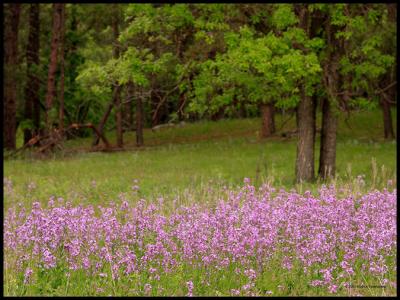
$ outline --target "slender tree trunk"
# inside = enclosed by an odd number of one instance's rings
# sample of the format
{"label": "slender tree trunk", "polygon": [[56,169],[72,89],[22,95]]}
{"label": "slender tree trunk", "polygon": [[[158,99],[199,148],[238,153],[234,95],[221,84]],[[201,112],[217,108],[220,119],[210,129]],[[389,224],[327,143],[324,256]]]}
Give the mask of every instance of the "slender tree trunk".
{"label": "slender tree trunk", "polygon": [[397,18],[397,3],[388,3],[387,6],[388,14],[388,18],[390,22],[396,22]]}
{"label": "slender tree trunk", "polygon": [[59,106],[59,124],[60,134],[63,135],[64,125],[64,83],[65,79],[64,60],[65,53],[64,48],[65,40],[64,42],[65,36],[65,4],[63,4],[62,8],[61,21],[60,36],[61,34],[60,41],[60,85]]}
{"label": "slender tree trunk", "polygon": [[[110,114],[114,105],[114,98],[113,101],[110,102],[101,120],[97,129],[100,134],[103,134],[104,127],[106,122],[107,121]],[[94,146],[98,145],[100,139],[98,135],[97,135],[93,141],[92,146]]]}
{"label": "slender tree trunk", "polygon": [[[45,108],[40,101],[40,86],[41,84],[38,72],[32,80],[32,84],[33,90],[36,94],[31,96],[33,96],[33,115],[34,133],[35,135],[40,134],[42,130],[41,125],[41,108],[43,109]],[[30,47],[36,47],[37,51],[35,60],[38,67],[40,63],[39,50],[40,52],[40,6],[41,5],[37,4],[37,16],[35,16],[35,24],[36,32],[35,41],[33,44],[37,43],[37,45],[33,45]]]}
{"label": "slender tree trunk", "polygon": [[51,51],[49,68],[48,73],[47,87],[46,98],[46,112],[45,116],[46,124],[46,128],[50,133],[51,129],[53,120],[50,120],[51,117],[49,115],[51,109],[53,105],[53,101],[56,94],[56,84],[55,86],[57,63],[57,56],[59,45],[61,24],[62,12],[64,4],[60,3],[53,3],[53,27],[52,32]]}
{"label": "slender tree trunk", "polygon": [[261,136],[262,138],[266,138],[270,136],[275,132],[274,111],[274,105],[270,103],[266,104],[262,103],[263,104],[260,104],[261,115],[262,123],[261,132]]}
{"label": "slender tree trunk", "polygon": [[28,44],[26,52],[27,64],[27,83],[25,91],[25,109],[24,116],[26,120],[32,120],[33,128],[24,130],[24,145],[33,137],[31,136],[38,134],[40,125],[40,112],[39,95],[40,81],[38,76],[39,56],[39,36],[40,24],[39,17],[40,5],[36,3],[30,5],[29,22],[29,29]]}
{"label": "slender tree trunk", "polygon": [[332,109],[332,105],[328,99],[324,99],[322,105],[322,124],[321,133],[320,154],[319,171],[319,175],[322,179],[326,179],[331,177],[335,175],[336,149],[336,144],[337,126],[338,122],[337,113]]}
{"label": "slender tree trunk", "polygon": [[247,116],[245,105],[242,101],[239,105],[239,117],[242,118],[246,118]]}
{"label": "slender tree trunk", "polygon": [[144,144],[143,133],[143,105],[141,97],[137,97],[136,100],[136,145],[139,147],[143,145]]}
{"label": "slender tree trunk", "polygon": [[392,120],[390,104],[386,99],[382,99],[381,101],[381,105],[383,114],[384,132],[384,138],[389,140],[393,140],[395,137],[393,128],[393,124]]}
{"label": "slender tree trunk", "polygon": [[[117,146],[122,148],[123,144],[122,117],[120,101],[120,95],[121,87],[117,85],[118,86],[113,86],[113,99],[109,104],[99,124],[98,129],[99,134],[103,134],[105,124],[108,119],[113,107],[116,106],[116,116],[115,114],[117,137]],[[115,59],[119,57],[119,46],[117,41],[119,33],[119,25],[118,6],[114,4],[113,8],[114,10],[113,14],[112,27],[114,39],[113,55]],[[93,141],[92,146],[98,145],[99,141],[99,136],[96,136]]]}
{"label": "slender tree trunk", "polygon": [[[76,78],[78,75],[78,67],[81,63],[80,56],[77,51],[79,43],[79,38],[74,38],[65,43],[64,61],[65,59],[64,69],[68,71],[65,75],[65,83],[68,87],[68,94],[72,96],[69,97],[75,97],[77,89]],[[78,26],[77,13],[77,9],[76,5],[71,5],[68,12],[69,26],[68,32],[77,32]],[[80,123],[79,119],[77,118],[72,119],[64,103],[64,108],[63,112],[67,118],[67,123],[73,123],[75,122]],[[65,22],[64,26],[66,31],[67,22]],[[67,133],[69,139],[73,136]],[[75,110],[74,114],[77,115]],[[68,101],[69,96],[66,100]]]}
{"label": "slender tree trunk", "polygon": [[17,83],[16,72],[18,61],[18,32],[20,12],[20,4],[3,4],[5,16],[4,23],[4,31],[5,35],[4,40],[4,60],[5,66],[4,73],[4,103],[3,134],[4,148],[9,149],[16,149],[16,114],[17,92]]}
{"label": "slender tree trunk", "polygon": [[[390,140],[394,139],[395,137],[393,126],[391,111],[391,106],[387,98],[392,101],[396,101],[397,87],[395,84],[388,92],[382,95],[383,99],[382,98],[380,102],[382,110],[383,115],[384,131],[384,138]],[[390,3],[392,4],[387,4],[388,20],[393,23],[396,23],[397,17],[397,3]],[[385,83],[387,85],[397,80],[397,76],[396,67],[394,67],[386,77],[387,79]]]}
{"label": "slender tree trunk", "polygon": [[127,130],[132,130],[133,126],[133,100],[132,102],[134,95],[134,88],[133,83],[129,82],[127,86],[127,97],[125,105],[125,110],[124,108],[125,114],[125,121],[127,125]]}
{"label": "slender tree trunk", "polygon": [[114,101],[116,108],[116,115],[115,115],[117,134],[117,147],[123,147],[123,139],[122,120],[121,103],[120,96],[121,86],[117,85],[114,89]]}
{"label": "slender tree trunk", "polygon": [[326,86],[328,97],[323,101],[322,110],[322,119],[321,140],[320,149],[319,172],[319,177],[325,180],[335,176],[336,166],[336,141],[338,117],[336,108],[339,99],[337,98],[336,94],[343,85],[343,79],[339,72],[339,63],[344,51],[344,45],[343,41],[339,41],[335,36],[336,31],[330,24],[331,20],[327,20],[326,27],[328,54],[328,59],[326,67],[324,68],[327,86]]}
{"label": "slender tree trunk", "polygon": [[[156,111],[158,104],[160,100],[157,96],[153,88],[151,92],[150,95],[150,102],[152,109],[152,111]],[[159,125],[161,123],[160,118],[161,112],[160,114],[161,108],[157,113],[152,120],[152,127]],[[153,79],[152,86],[153,87],[154,87],[154,81]]]}
{"label": "slender tree trunk", "polygon": [[301,99],[296,112],[298,133],[296,165],[295,171],[296,173],[296,183],[306,182],[310,182],[315,179],[314,158],[315,127],[315,98],[305,94],[304,87],[301,90]]}
{"label": "slender tree trunk", "polygon": [[[301,88],[301,99],[296,111],[298,135],[296,161],[295,171],[297,183],[306,182],[310,182],[315,179],[314,158],[315,128],[315,105],[316,105],[314,97],[309,96],[306,94],[304,84]],[[300,27],[304,29],[309,36],[310,33],[309,18],[309,14],[307,5],[301,4],[296,4],[295,9],[300,21]]]}
{"label": "slender tree trunk", "polygon": [[[116,122],[117,136],[117,147],[123,147],[123,140],[122,117],[121,103],[120,94],[121,88],[118,84],[118,86],[114,87],[114,93],[113,97],[116,108],[115,118]],[[119,56],[119,46],[118,42],[119,30],[119,9],[117,3],[114,6],[114,13],[112,25],[114,40],[113,55],[116,60]]]}
{"label": "slender tree trunk", "polygon": [[181,92],[179,95],[178,110],[178,117],[179,121],[182,121],[184,118],[183,108],[184,108],[186,97],[185,92]]}

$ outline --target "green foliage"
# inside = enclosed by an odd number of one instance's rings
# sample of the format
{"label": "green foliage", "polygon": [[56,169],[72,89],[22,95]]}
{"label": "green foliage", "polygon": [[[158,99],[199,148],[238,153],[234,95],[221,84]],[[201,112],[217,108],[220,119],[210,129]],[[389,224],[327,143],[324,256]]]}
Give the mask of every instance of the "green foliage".
{"label": "green foliage", "polygon": [[119,41],[124,44],[134,37],[140,35],[148,35],[149,41],[153,42],[157,40],[161,41],[166,44],[173,42],[168,37],[169,34],[178,29],[183,28],[193,23],[194,19],[189,9],[187,4],[164,5],[157,7],[151,4],[130,4],[125,11],[125,19],[128,23],[127,28],[120,34]]}
{"label": "green foliage", "polygon": [[229,9],[228,5],[220,4],[197,4],[196,7],[200,14],[194,21],[195,28],[206,31],[211,31],[220,30],[224,31],[229,29],[229,25],[226,22],[226,14]]}
{"label": "green foliage", "polygon": [[[359,40],[363,39],[357,50],[354,44],[352,59],[362,60],[365,68],[369,69],[370,73],[369,75],[371,80],[376,79],[387,71],[395,62],[395,56],[391,53],[386,54],[387,50],[384,48],[387,36],[382,35],[383,31],[382,24],[383,20],[381,16],[378,24],[377,19],[380,15],[379,11],[369,10],[367,16],[363,16],[364,26],[369,29],[364,31],[359,30],[360,26],[351,28],[354,32],[353,35]],[[372,22],[370,17],[371,13],[375,16]]]}
{"label": "green foliage", "polygon": [[[330,53],[339,54],[339,71],[343,81],[337,88],[340,95],[347,91],[351,98],[341,99],[345,107],[356,108],[374,107],[379,101],[379,91],[386,86],[384,79],[390,74],[394,74],[396,65],[396,23],[389,12],[387,4],[297,4],[226,4],[222,3],[206,4],[171,4],[131,3],[112,6],[103,4],[66,4],[67,11],[65,39],[65,96],[66,122],[98,122],[112,97],[112,87],[117,84],[125,84],[132,81],[145,98],[152,91],[152,101],[144,101],[145,118],[149,121],[159,100],[166,98],[162,108],[165,123],[180,110],[179,117],[188,116],[196,120],[202,116],[225,111],[225,116],[233,115],[236,109],[245,107],[248,113],[257,113],[257,106],[261,103],[273,103],[278,107],[286,109],[295,108],[300,98],[300,90],[303,85],[307,94],[329,95],[325,80],[331,61]],[[31,67],[41,80],[40,98],[42,103],[46,93],[46,82],[49,64],[52,18],[52,4],[42,4],[40,16],[40,65]],[[21,127],[25,128],[24,103],[27,65],[25,55],[27,49],[29,5],[23,5],[21,18],[19,51],[21,63],[17,72],[19,85],[17,111],[17,118]],[[307,33],[300,27],[297,6],[308,9],[308,26],[318,26]],[[120,16],[118,42],[120,58],[114,58],[112,53],[115,46],[115,39],[111,26],[114,16]],[[327,24],[333,33],[334,50],[329,48]],[[55,82],[59,84],[60,75],[58,71]],[[315,37],[308,38],[312,31]]]}
{"label": "green foliage", "polygon": [[[98,96],[110,93],[110,85],[117,83],[124,84],[131,80],[138,86],[150,88],[150,77],[157,82],[165,81],[168,86],[178,85],[178,92],[189,94],[191,100],[187,111],[201,115],[214,113],[222,109],[227,112],[241,103],[255,104],[263,102],[272,102],[278,107],[286,109],[295,107],[300,99],[300,88],[303,84],[307,94],[324,94],[321,80],[322,65],[328,63],[325,59],[327,48],[326,36],[323,27],[322,34],[310,39],[304,30],[298,27],[298,19],[291,4],[276,4],[268,6],[269,15],[256,10],[251,11],[258,17],[248,19],[246,24],[236,31],[233,21],[238,19],[243,6],[216,4],[209,5],[201,4],[190,5],[186,4],[167,5],[129,4],[124,11],[126,26],[118,39],[126,48],[117,61],[109,58],[94,65],[86,64],[88,70],[81,73],[80,79]],[[333,5],[319,4],[310,4],[308,8],[311,15],[318,11],[328,16],[337,39],[346,41],[346,49],[340,60],[340,73],[351,78],[351,83],[345,82],[342,87],[351,88],[355,96],[347,103],[351,107],[371,107],[365,103],[374,101],[372,96],[360,97],[360,93],[364,91],[371,95],[375,88],[372,83],[385,74],[394,65],[394,57],[392,53],[386,53],[382,50],[388,39],[379,29],[383,22],[387,22],[386,11],[379,6],[370,7],[365,14],[358,5],[338,4]],[[221,44],[223,51],[218,51],[214,58],[203,60],[189,57],[178,63],[174,47],[176,36],[192,28],[194,47],[205,42],[204,50],[216,48],[217,43]],[[269,19],[270,31],[262,35],[250,25],[262,22],[262,18]],[[189,80],[189,73],[196,74],[193,80]],[[106,81],[109,85],[102,89]]]}
{"label": "green foliage", "polygon": [[30,119],[25,119],[20,122],[19,127],[22,130],[29,129],[33,129],[35,128],[32,120]]}
{"label": "green foliage", "polygon": [[310,5],[311,11],[319,11],[325,14],[330,21],[331,30],[335,40],[330,42],[336,45],[331,48],[327,47],[323,41],[314,41],[315,45],[309,44],[308,46],[312,48],[321,50],[320,55],[321,65],[329,64],[331,60],[327,53],[340,53],[339,64],[339,71],[343,79],[338,91],[347,91],[350,97],[342,101],[346,101],[348,106],[352,108],[372,108],[376,106],[379,101],[377,94],[379,83],[386,74],[391,71],[395,63],[395,55],[393,39],[395,36],[393,33],[394,24],[387,21],[387,7],[383,5],[371,5],[367,7],[363,5],[337,4],[333,5]]}
{"label": "green foliage", "polygon": [[298,20],[293,10],[293,5],[289,4],[277,4],[273,14],[272,15],[272,24],[279,30],[283,30],[298,23]]}
{"label": "green foliage", "polygon": [[[302,43],[309,42],[302,30],[295,28],[287,31],[281,37],[271,32],[264,37],[256,37],[254,31],[247,26],[241,28],[239,33],[227,32],[225,38],[227,49],[226,53],[217,55],[215,60],[208,60],[201,65],[201,70],[194,82],[193,100],[190,105],[189,110],[203,114],[207,111],[213,113],[229,105],[236,99],[246,102],[259,103],[273,102],[277,107],[286,108],[292,108],[298,105],[300,86],[305,83],[309,93],[313,93],[313,86],[318,82],[321,69],[318,58],[314,52],[306,54],[300,50],[292,48],[291,44],[296,41]],[[318,39],[311,42],[311,46],[320,46],[322,42]]]}
{"label": "green foliage", "polygon": [[364,97],[353,97],[355,98],[351,98],[349,102],[349,106],[352,108],[358,108],[366,110],[371,110],[376,109],[379,99],[374,98],[375,101],[369,101],[371,100]]}

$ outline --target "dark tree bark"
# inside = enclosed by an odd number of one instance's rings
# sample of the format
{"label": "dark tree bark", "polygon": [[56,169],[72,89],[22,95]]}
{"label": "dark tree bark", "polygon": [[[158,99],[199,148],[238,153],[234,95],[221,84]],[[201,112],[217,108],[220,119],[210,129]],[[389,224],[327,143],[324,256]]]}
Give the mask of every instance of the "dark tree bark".
{"label": "dark tree bark", "polygon": [[[305,88],[303,85],[301,88],[301,99],[296,112],[298,132],[297,150],[295,171],[296,175],[296,183],[306,182],[310,182],[315,179],[314,158],[315,127],[315,100],[313,97],[306,95]],[[308,35],[309,33],[309,14],[307,5],[301,4],[296,4],[295,9],[300,21],[300,27],[305,30]]]}
{"label": "dark tree bark", "polygon": [[381,106],[383,115],[384,131],[384,138],[388,140],[393,140],[395,137],[393,126],[390,103],[384,98],[389,97],[386,95],[384,95],[383,100],[382,98],[380,102]]}
{"label": "dark tree bark", "polygon": [[342,85],[343,80],[341,75],[339,73],[339,64],[341,56],[344,54],[344,42],[336,39],[335,35],[337,28],[330,25],[331,20],[327,19],[325,28],[327,37],[328,57],[324,70],[325,81],[328,97],[323,101],[322,110],[322,117],[321,140],[320,147],[319,172],[319,177],[324,180],[335,176],[336,166],[336,138],[337,134],[338,112],[335,108],[337,108],[338,98],[337,94]]}
{"label": "dark tree bark", "polygon": [[155,80],[152,81],[152,86],[153,88],[150,94],[150,103],[152,111],[156,112],[157,113],[153,114],[152,123],[152,127],[156,126],[160,124],[161,124],[161,118],[163,106],[161,106],[157,111],[157,108],[161,99],[159,98],[154,90],[155,86]]}
{"label": "dark tree bark", "polygon": [[144,144],[143,133],[143,109],[143,105],[141,97],[137,97],[136,100],[136,117],[135,115],[136,121],[136,145],[139,147],[143,145]]}
{"label": "dark tree bark", "polygon": [[315,179],[314,158],[315,132],[315,109],[316,105],[314,97],[309,96],[305,94],[304,87],[301,90],[301,99],[296,112],[298,135],[297,147],[296,166],[295,170],[296,174],[296,183],[306,182],[310,182]]}
{"label": "dark tree bark", "polygon": [[[101,120],[97,129],[99,133],[103,134],[104,127],[106,122],[107,121],[110,114],[114,105],[114,98],[113,101],[110,102]],[[97,146],[100,140],[99,135],[96,135],[95,139],[93,141],[92,146]]]}
{"label": "dark tree bark", "polygon": [[224,118],[226,106],[222,106],[224,107],[221,107],[214,113],[210,116],[210,118],[212,121],[216,121],[220,120]]}
{"label": "dark tree bark", "polygon": [[121,102],[120,96],[121,86],[119,85],[114,88],[113,97],[116,108],[115,117],[116,122],[117,140],[117,147],[123,147],[123,138],[122,121]]}
{"label": "dark tree bark", "polygon": [[[117,140],[117,147],[123,147],[123,139],[122,118],[121,101],[120,96],[121,86],[117,85],[119,86],[114,87],[113,97],[116,108],[115,117],[116,122]],[[112,24],[112,28],[113,32],[114,40],[113,54],[114,58],[119,58],[119,46],[118,42],[119,30],[119,9],[117,3],[114,7],[114,12]]]}
{"label": "dark tree bark", "polygon": [[179,95],[178,110],[178,117],[179,121],[180,121],[184,120],[184,116],[183,109],[186,102],[186,97],[185,92],[181,92]]}
{"label": "dark tree bark", "polygon": [[[239,105],[239,118],[247,118],[247,114],[246,110],[245,105],[242,101]],[[275,129],[274,127],[274,131],[275,133]],[[275,128],[275,123],[274,126]]]}
{"label": "dark tree bark", "polygon": [[[101,120],[97,129],[100,134],[102,134],[106,123],[109,117],[113,107],[116,106],[116,113],[115,117],[116,121],[117,137],[117,146],[122,148],[123,144],[122,116],[122,113],[120,107],[120,96],[121,86],[117,85],[113,87],[113,96],[112,100],[109,104]],[[119,33],[119,13],[118,8],[115,4],[113,8],[114,10],[112,20],[112,27],[114,39],[113,55],[115,59],[119,57],[119,45],[117,40]],[[93,141],[92,146],[97,146],[100,140],[98,134]]]}
{"label": "dark tree bark", "polygon": [[261,132],[261,137],[264,138],[270,137],[273,133],[275,133],[274,110],[274,105],[270,103],[266,104],[262,103],[261,105],[260,103],[261,117],[262,121]]}
{"label": "dark tree bark", "polygon": [[319,171],[319,175],[322,179],[326,179],[334,176],[336,167],[335,160],[336,162],[336,147],[337,125],[338,124],[337,113],[332,109],[332,105],[328,99],[324,99],[322,105],[322,122],[321,135],[320,154]]}
{"label": "dark tree bark", "polygon": [[60,3],[53,3],[53,25],[52,34],[51,49],[50,62],[49,66],[47,83],[46,102],[46,112],[45,116],[46,122],[46,128],[50,133],[52,125],[50,118],[49,113],[53,105],[53,101],[56,94],[56,84],[55,86],[57,63],[57,57],[60,39],[61,23],[63,7],[64,4]]}
{"label": "dark tree bark", "polygon": [[391,103],[396,103],[396,95],[397,91],[396,84],[392,84],[396,82],[396,75],[395,68],[385,75],[381,83],[382,90],[380,94],[380,99],[379,103],[382,110],[383,120],[384,134],[384,138],[388,140],[393,140],[395,137],[392,118],[391,111]]}
{"label": "dark tree bark", "polygon": [[[78,52],[79,38],[75,38],[69,39],[65,41],[65,50],[64,55],[65,63],[65,67],[64,67],[67,72],[65,75],[65,84],[68,85],[68,94],[72,96],[76,95],[77,87],[76,78],[78,75],[78,67],[82,62],[82,58]],[[76,5],[70,6],[68,18],[70,20],[69,25],[69,31],[74,33],[78,31],[77,9]],[[79,110],[71,111],[73,112],[69,113],[64,105],[64,113],[67,118],[69,123],[77,122],[80,123],[86,121],[84,120],[78,118],[79,114]],[[73,120],[71,117],[71,114],[75,115]],[[77,132],[80,134],[85,133],[82,131]],[[67,26],[67,23],[65,22],[64,26]],[[70,132],[66,132],[67,135]]]}
{"label": "dark tree bark", "polygon": [[60,134],[64,134],[64,88],[65,74],[64,65],[65,53],[64,49],[65,41],[65,5],[63,5],[62,8],[61,16],[60,33],[60,84],[59,105],[59,124]]}
{"label": "dark tree bark", "polygon": [[388,14],[388,18],[390,22],[396,22],[397,18],[397,3],[388,3],[387,6]]}
{"label": "dark tree bark", "polygon": [[18,32],[20,12],[20,4],[3,4],[5,16],[4,21],[4,60],[5,66],[4,73],[4,97],[3,134],[4,148],[12,150],[16,149],[16,114],[17,92],[17,84],[16,72],[18,61]]}
{"label": "dark tree bark", "polygon": [[125,130],[128,131],[132,130],[133,126],[133,101],[132,101],[134,94],[133,88],[134,88],[132,83],[128,83],[126,87],[126,101],[124,105],[123,115],[124,127]]}
{"label": "dark tree bark", "polygon": [[32,120],[33,128],[24,130],[24,145],[35,135],[39,133],[40,123],[40,101],[39,97],[40,79],[38,74],[39,58],[39,48],[40,44],[39,40],[40,22],[39,18],[40,10],[40,5],[36,3],[30,5],[29,20],[29,29],[28,44],[26,52],[27,64],[27,83],[25,91],[25,109],[24,116],[26,120]]}
{"label": "dark tree bark", "polygon": [[[382,109],[383,116],[384,132],[384,138],[392,141],[395,137],[393,126],[391,111],[391,105],[388,100],[392,101],[396,101],[396,97],[397,89],[396,85],[393,85],[387,92],[383,92],[381,96],[380,104]],[[397,18],[397,4],[391,3],[392,4],[387,4],[388,18],[390,22],[395,23]],[[387,86],[396,81],[396,68],[393,68],[390,73],[385,76],[384,85]]]}

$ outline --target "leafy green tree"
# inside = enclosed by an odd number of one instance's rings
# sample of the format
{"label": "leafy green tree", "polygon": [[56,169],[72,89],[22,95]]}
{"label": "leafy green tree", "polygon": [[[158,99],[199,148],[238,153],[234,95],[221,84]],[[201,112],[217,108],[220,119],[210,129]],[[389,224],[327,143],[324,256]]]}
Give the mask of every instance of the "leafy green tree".
{"label": "leafy green tree", "polygon": [[149,49],[138,49],[134,47],[128,47],[128,49],[117,58],[110,59],[105,65],[94,62],[86,62],[86,67],[80,74],[78,78],[84,85],[91,89],[93,93],[102,95],[106,93],[110,94],[112,86],[117,86],[124,85],[131,83],[140,88],[145,89],[151,85],[151,77],[156,74],[162,71],[164,66],[171,56],[169,53],[163,54],[161,57],[157,58],[151,53]]}
{"label": "leafy green tree", "polygon": [[319,176],[324,179],[334,176],[336,167],[336,147],[337,121],[340,110],[359,108],[368,108],[376,106],[380,101],[377,92],[378,88],[377,84],[385,74],[389,72],[394,62],[394,56],[386,54],[382,50],[384,40],[381,28],[387,28],[384,5],[374,5],[336,4],[334,5],[318,5],[310,7],[321,12],[327,16],[324,25],[324,36],[327,42],[320,56],[324,71],[323,83],[325,98],[322,103],[322,121]]}
{"label": "leafy green tree", "polygon": [[[280,37],[271,32],[264,37],[256,37],[254,32],[249,27],[243,27],[238,34],[233,32],[227,33],[225,37],[227,48],[226,54],[217,55],[215,60],[209,60],[203,63],[202,71],[194,82],[193,100],[190,106],[191,110],[201,113],[212,113],[223,107],[228,108],[234,103],[242,102],[259,105],[269,103],[280,108],[295,108],[299,100],[299,88],[301,84],[307,82],[307,87],[312,90],[313,85],[318,79],[318,75],[321,70],[316,55],[312,52],[305,54],[301,50],[292,48],[291,44],[294,38],[302,39],[301,33],[294,30],[289,30]],[[312,42],[308,41],[304,47],[310,47]]]}

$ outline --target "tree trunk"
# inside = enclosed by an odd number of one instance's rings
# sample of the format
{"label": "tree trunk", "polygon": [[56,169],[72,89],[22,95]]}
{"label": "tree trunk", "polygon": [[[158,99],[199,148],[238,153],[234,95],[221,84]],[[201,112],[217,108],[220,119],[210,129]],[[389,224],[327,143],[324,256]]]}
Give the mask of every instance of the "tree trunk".
{"label": "tree trunk", "polygon": [[338,122],[337,113],[332,109],[332,105],[328,99],[324,99],[322,105],[322,122],[321,135],[320,152],[319,171],[319,175],[322,179],[326,179],[334,176],[335,172],[336,150],[336,146],[337,126]]}
{"label": "tree trunk", "polygon": [[185,92],[181,92],[179,95],[178,110],[178,117],[179,121],[183,121],[184,120],[184,116],[183,109],[186,101],[186,97]]}
{"label": "tree trunk", "polygon": [[[239,107],[239,118],[246,118],[247,116],[245,105],[243,102],[240,102]],[[275,133],[275,129],[274,127],[274,131]],[[274,126],[275,128],[275,123]]]}
{"label": "tree trunk", "polygon": [[260,104],[261,115],[262,123],[261,132],[261,136],[262,138],[266,138],[270,136],[275,132],[274,111],[274,105],[270,103],[266,104],[262,103],[263,104]]}
{"label": "tree trunk", "polygon": [[296,164],[295,170],[296,174],[296,183],[307,182],[312,182],[315,178],[314,171],[314,153],[315,131],[315,99],[312,97],[305,94],[304,87],[301,90],[301,99],[296,112],[298,133]]}
{"label": "tree trunk", "polygon": [[[113,101],[110,102],[101,120],[97,129],[100,134],[103,134],[104,127],[107,120],[109,116],[114,105],[114,98]],[[98,135],[97,135],[93,141],[92,146],[94,146],[98,145],[100,139]]]}
{"label": "tree trunk", "polygon": [[338,29],[335,30],[330,24],[331,20],[329,18],[326,23],[326,29],[328,53],[327,58],[326,65],[324,69],[326,81],[326,88],[328,96],[323,102],[322,109],[322,122],[319,167],[319,177],[325,180],[335,176],[336,166],[336,143],[338,116],[334,106],[337,107],[338,99],[336,95],[343,85],[343,79],[339,72],[340,59],[344,53],[344,41],[336,39],[335,35]]}
{"label": "tree trunk", "polygon": [[121,86],[117,85],[114,89],[114,96],[113,96],[116,109],[115,118],[116,122],[117,138],[117,147],[123,147],[123,138],[122,121],[121,102],[120,98],[120,94]]}
{"label": "tree trunk", "polygon": [[[382,95],[383,99],[382,98],[380,102],[382,109],[383,114],[384,132],[384,138],[392,141],[395,137],[391,113],[391,104],[386,100],[396,101],[397,85],[393,85],[389,90]],[[393,23],[396,23],[397,17],[397,3],[390,3],[392,4],[387,4],[388,20]],[[396,66],[394,66],[390,72],[390,73],[386,75],[387,79],[385,83],[387,86],[393,82],[397,81],[397,77]]]}
{"label": "tree trunk", "polygon": [[64,42],[65,36],[65,4],[63,4],[62,8],[61,21],[60,36],[61,34],[60,41],[60,85],[59,106],[59,124],[60,134],[64,135],[63,134],[64,126],[64,83],[65,79],[64,62],[64,58],[65,54],[64,49],[65,40]]}
{"label": "tree trunk", "polygon": [[141,97],[137,97],[136,100],[136,145],[139,147],[143,145],[144,144],[143,133],[143,108],[142,101]]}
{"label": "tree trunk", "polygon": [[57,63],[57,56],[59,45],[61,24],[62,12],[64,4],[60,3],[53,3],[53,27],[52,32],[51,51],[49,68],[48,73],[47,87],[46,98],[46,112],[45,116],[46,124],[46,128],[50,133],[51,129],[53,120],[50,120],[51,116],[49,116],[50,111],[53,105],[53,101],[56,93],[56,84],[55,86]]}
{"label": "tree trunk", "polygon": [[4,61],[5,65],[4,74],[4,103],[3,134],[4,148],[13,150],[16,149],[16,114],[17,92],[17,84],[16,72],[18,61],[18,33],[20,10],[20,4],[3,4],[5,16],[4,21],[4,31],[5,35],[4,40]]}
{"label": "tree trunk", "polygon": [[388,17],[389,21],[392,22],[396,22],[397,18],[397,3],[389,3],[385,5],[387,5]]}
{"label": "tree trunk", "polygon": [[126,102],[124,106],[124,118],[126,126],[126,129],[129,131],[133,129],[133,106],[134,88],[133,83],[129,82],[127,86],[126,94],[127,96]]}
{"label": "tree trunk", "polygon": [[[97,130],[101,134],[103,134],[104,127],[107,120],[111,112],[114,105],[116,106],[116,115],[115,115],[117,134],[117,146],[122,148],[123,144],[122,117],[120,101],[120,94],[121,88],[118,84],[117,86],[113,86],[113,99],[109,104],[100,122]],[[119,45],[117,40],[119,33],[119,13],[118,6],[114,4],[113,8],[114,10],[113,14],[112,27],[114,40],[113,55],[114,59],[119,57]],[[99,136],[96,136],[93,141],[92,146],[98,145],[99,141]]]}
{"label": "tree trunk", "polygon": [[39,95],[40,81],[38,72],[39,60],[39,37],[40,23],[39,19],[40,5],[37,3],[30,5],[29,22],[29,30],[28,43],[26,52],[27,66],[27,82],[25,92],[25,109],[24,116],[26,120],[32,120],[33,128],[27,129],[24,130],[24,145],[35,135],[39,133],[40,121],[40,102]]}
{"label": "tree trunk", "polygon": [[[117,85],[119,86],[114,87],[114,92],[113,96],[116,109],[115,116],[117,135],[117,147],[123,147],[123,137],[122,120],[122,116],[121,103],[120,96],[121,86]],[[114,39],[113,55],[116,60],[119,56],[119,46],[118,42],[119,30],[119,9],[117,3],[114,6],[114,14],[112,23],[112,27]]]}
{"label": "tree trunk", "polygon": [[391,112],[390,104],[386,99],[382,99],[381,101],[381,105],[383,114],[384,130],[384,138],[389,140],[393,140],[395,137],[393,127]]}
{"label": "tree trunk", "polygon": [[[68,87],[68,91],[69,97],[67,97],[67,101],[76,95],[77,89],[76,77],[78,76],[78,67],[82,62],[82,58],[78,52],[78,47],[80,38],[74,38],[69,40],[65,44],[64,61],[65,59],[64,68],[67,71],[65,75],[65,83]],[[69,21],[70,19],[68,32],[77,32],[78,30],[77,9],[76,5],[71,5],[69,9],[69,13],[68,17]],[[71,120],[71,114],[69,114],[64,102],[64,108],[63,112],[67,118],[67,123],[71,123],[76,122],[80,123],[82,119],[75,117]],[[76,110],[71,112],[76,116],[78,115]],[[66,21],[64,25],[67,32],[67,24]],[[67,135],[70,132],[66,132]],[[79,133],[82,134],[81,130]]]}
{"label": "tree trunk", "polygon": [[157,112],[155,115],[153,115],[152,122],[152,127],[153,127],[160,124],[161,122],[160,118],[161,112],[160,114],[161,109],[160,109],[157,111],[157,107],[159,103],[160,99],[159,98],[154,91],[155,84],[154,81],[155,81],[153,78],[152,83],[152,90],[150,94],[150,103],[152,111]]}
{"label": "tree trunk", "polygon": [[[315,130],[315,98],[306,94],[304,84],[301,88],[301,97],[300,102],[297,108],[296,115],[298,134],[296,161],[295,171],[296,175],[296,183],[306,182],[310,182],[315,179],[314,158]],[[309,17],[308,6],[304,4],[295,4],[295,9],[300,21],[299,26],[305,31],[307,35],[310,35]]]}

